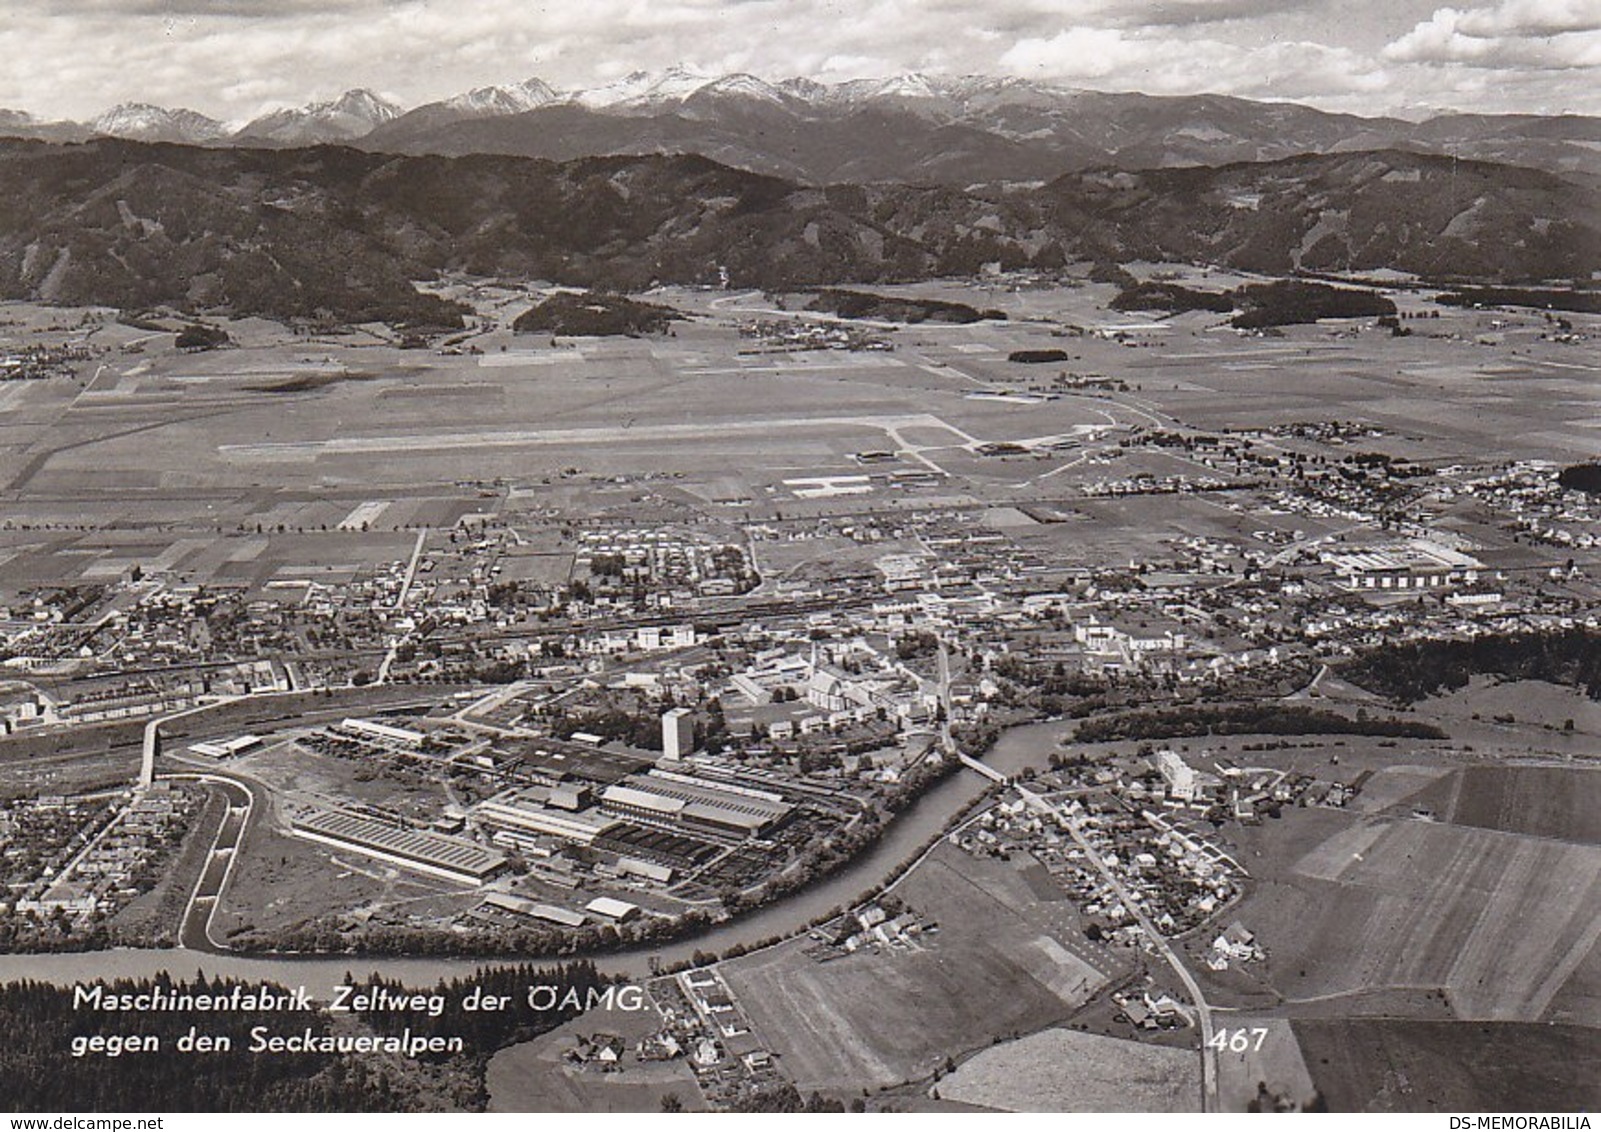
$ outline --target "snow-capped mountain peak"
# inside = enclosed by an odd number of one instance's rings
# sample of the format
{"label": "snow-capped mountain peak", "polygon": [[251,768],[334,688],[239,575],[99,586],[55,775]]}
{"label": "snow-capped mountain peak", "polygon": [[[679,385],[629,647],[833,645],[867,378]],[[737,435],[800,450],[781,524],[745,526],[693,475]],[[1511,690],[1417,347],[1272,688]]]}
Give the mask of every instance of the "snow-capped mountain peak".
{"label": "snow-capped mountain peak", "polygon": [[399,106],[365,89],[348,90],[337,99],[274,112],[255,119],[238,132],[240,137],[293,145],[357,139],[364,136],[377,126],[398,117],[403,111]]}
{"label": "snow-capped mountain peak", "polygon": [[649,85],[642,95],[643,100],[651,102],[661,102],[681,99],[719,80],[719,76],[703,72],[680,65],[675,65],[664,72]]}
{"label": "snow-capped mountain peak", "polygon": [[935,80],[918,73],[908,73],[886,78],[861,79],[847,81],[827,87],[825,98],[828,102],[846,103],[877,99],[934,100],[943,98],[944,94]]}
{"label": "snow-capped mountain peak", "polygon": [[874,93],[881,97],[920,98],[934,98],[941,97],[943,93],[928,77],[919,73],[908,73],[889,78],[881,81]]}
{"label": "snow-capped mountain peak", "polygon": [[393,119],[403,112],[401,107],[364,88],[345,91],[339,98],[329,103],[320,103],[307,108],[314,115],[326,117],[346,117],[369,122],[374,125]]}
{"label": "snow-capped mountain peak", "polygon": [[592,108],[603,108],[639,98],[648,90],[653,80],[649,72],[637,69],[622,78],[603,85],[578,91],[573,96],[573,101]]}
{"label": "snow-capped mountain peak", "polygon": [[558,101],[560,97],[548,84],[537,78],[531,78],[519,84],[478,88],[447,100],[444,104],[453,110],[474,116],[486,116],[521,113]]}
{"label": "snow-capped mountain peak", "polygon": [[802,77],[793,77],[781,81],[776,84],[777,89],[790,96],[806,102],[822,102],[827,98],[832,88],[825,84],[813,79]]}
{"label": "snow-capped mountain peak", "polygon": [[647,71],[637,71],[606,85],[579,91],[572,95],[572,101],[593,109],[636,109],[678,103],[701,91],[712,90],[717,92],[772,99],[782,97],[777,89],[753,76],[744,74],[718,75],[677,64],[656,76]]}
{"label": "snow-capped mountain peak", "polygon": [[226,135],[226,127],[220,122],[188,109],[172,110],[146,103],[130,102],[116,105],[88,123],[93,133],[137,140],[156,140],[192,142],[213,140]]}
{"label": "snow-capped mountain peak", "polygon": [[713,93],[724,96],[757,99],[770,102],[783,102],[787,93],[773,84],[746,73],[735,73],[718,78],[702,85],[694,93]]}

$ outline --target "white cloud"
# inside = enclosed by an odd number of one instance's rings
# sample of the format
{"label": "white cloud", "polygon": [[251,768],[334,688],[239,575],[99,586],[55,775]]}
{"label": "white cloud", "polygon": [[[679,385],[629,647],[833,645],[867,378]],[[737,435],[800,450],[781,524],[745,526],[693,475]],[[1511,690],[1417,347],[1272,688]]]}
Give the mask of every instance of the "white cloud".
{"label": "white cloud", "polygon": [[1370,61],[1347,49],[1300,41],[1269,44],[1255,48],[1197,36],[1165,36],[1102,28],[1072,27],[1046,39],[1021,40],[998,60],[1002,67],[1018,75],[1113,88],[1129,84],[1152,93],[1179,94],[1210,92],[1258,97],[1301,98],[1382,91],[1390,80]]}
{"label": "white cloud", "polygon": [[1384,59],[1398,63],[1457,64],[1478,67],[1562,70],[1601,67],[1601,0],[1505,0],[1496,6],[1462,9],[1443,7],[1384,48]]}
{"label": "white cloud", "polygon": [[1064,80],[1101,79],[1114,73],[1140,69],[1156,62],[1156,56],[1162,53],[1162,44],[1134,41],[1117,29],[1076,26],[1064,30],[1047,39],[1035,38],[1021,40],[999,58],[999,66],[1024,76]]}
{"label": "white cloud", "polygon": [[[1557,105],[1601,113],[1601,86],[1576,70],[1601,64],[1601,0],[1504,0],[1478,7],[1442,8],[1375,55],[1353,47],[1352,26],[1405,0],[872,0],[441,0],[39,0],[12,3],[0,25],[0,105],[83,119],[118,101],[138,98],[236,120],[272,106],[329,98],[354,85],[397,91],[410,106],[485,84],[538,77],[567,88],[609,81],[636,69],[658,70],[682,61],[712,71],[745,70],[770,78],[805,75],[831,81],[917,70],[950,73],[1009,73],[1101,88],[1173,93],[1200,91],[1294,99],[1359,111],[1387,110],[1397,101],[1478,109],[1518,109]],[[1328,10],[1338,1],[1342,18],[1297,18]],[[1490,84],[1466,81],[1472,70],[1496,77]]]}
{"label": "white cloud", "polygon": [[1471,36],[1536,36],[1601,30],[1601,0],[1504,0],[1493,7],[1471,9],[1461,14],[1461,30]]}

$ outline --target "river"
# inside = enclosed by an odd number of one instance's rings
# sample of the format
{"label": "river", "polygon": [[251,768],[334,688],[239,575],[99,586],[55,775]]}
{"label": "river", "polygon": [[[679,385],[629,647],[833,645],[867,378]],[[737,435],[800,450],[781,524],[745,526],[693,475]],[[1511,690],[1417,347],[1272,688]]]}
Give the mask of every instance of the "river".
{"label": "river", "polygon": [[[792,934],[832,908],[851,905],[859,895],[881,883],[991,785],[976,773],[964,770],[938,783],[893,821],[877,844],[838,872],[800,892],[703,933],[662,945],[594,956],[601,970],[628,978],[646,978],[653,957],[670,964],[688,958],[697,950],[719,953],[735,946]],[[431,986],[442,978],[466,977],[481,967],[504,964],[505,958],[407,958],[347,955],[297,958],[280,956],[252,957],[185,949],[129,949],[70,953],[0,955],[0,983],[27,979],[65,986],[121,977],[148,978],[165,973],[184,978],[195,973],[248,980],[267,980],[290,987],[304,984],[313,996],[324,998],[350,974],[360,978],[373,971],[418,987]],[[1007,730],[983,761],[1010,776],[1028,767],[1044,768],[1060,737],[1071,731],[1072,723],[1028,724]]]}

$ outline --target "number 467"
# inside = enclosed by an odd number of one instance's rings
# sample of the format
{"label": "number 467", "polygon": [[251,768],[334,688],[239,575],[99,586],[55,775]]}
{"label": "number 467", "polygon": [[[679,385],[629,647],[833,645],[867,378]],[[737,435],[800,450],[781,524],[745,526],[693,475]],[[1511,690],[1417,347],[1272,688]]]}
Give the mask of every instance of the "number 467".
{"label": "number 467", "polygon": [[1207,1045],[1216,1050],[1243,1053],[1249,1050],[1261,1050],[1269,1030],[1265,1027],[1256,1027],[1248,1030],[1243,1028],[1237,1030],[1219,1029]]}

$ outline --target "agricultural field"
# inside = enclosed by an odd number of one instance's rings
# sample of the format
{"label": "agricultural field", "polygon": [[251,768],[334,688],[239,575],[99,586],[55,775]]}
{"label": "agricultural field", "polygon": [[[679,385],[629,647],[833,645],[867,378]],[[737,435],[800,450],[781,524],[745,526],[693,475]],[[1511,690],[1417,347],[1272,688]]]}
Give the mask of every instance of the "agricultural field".
{"label": "agricultural field", "polygon": [[1477,1024],[1383,1019],[1298,1020],[1292,1024],[1313,1078],[1334,1112],[1581,1112],[1601,1108],[1601,1030],[1520,1023]]}
{"label": "agricultural field", "polygon": [[1355,812],[1365,814],[1378,813],[1403,802],[1419,805],[1423,804],[1421,794],[1434,784],[1452,774],[1449,766],[1436,766],[1400,764],[1379,770],[1363,786],[1362,791],[1349,807]]}
{"label": "agricultural field", "polygon": [[1572,1023],[1596,1025],[1601,1016],[1601,941],[1593,946],[1558,993],[1543,1020],[1554,1023]]}
{"label": "agricultural field", "polygon": [[1301,1109],[1310,1104],[1316,1091],[1291,1024],[1286,1019],[1235,1013],[1217,1015],[1215,1024],[1232,1038],[1237,1033],[1244,1033],[1244,1040],[1234,1040],[1216,1054],[1219,1111],[1247,1112],[1254,1101],[1264,1109],[1272,1109],[1272,1097]]}
{"label": "agricultural field", "polygon": [[1385,988],[1412,990],[1443,989],[1457,1018],[1478,1020],[1536,1020],[1552,1007],[1560,989],[1601,935],[1601,849],[1423,821],[1350,825],[1298,861],[1299,880],[1260,886],[1238,908],[1239,917],[1254,927],[1269,952],[1265,981],[1285,996],[1289,1007]]}
{"label": "agricultural field", "polygon": [[1061,1029],[1048,1029],[984,1050],[964,1062],[937,1084],[939,1098],[989,1109],[1020,1112],[1196,1112],[1200,1101],[1200,1060],[1194,1052]]}
{"label": "agricultural field", "polygon": [[1043,900],[1022,870],[1004,862],[973,859],[944,844],[895,891],[908,908],[939,923],[939,931],[903,948],[887,948],[820,963],[803,954],[804,938],[724,965],[722,973],[759,1032],[778,1054],[783,1070],[801,1090],[846,1091],[885,1087],[930,1076],[961,1052],[1065,1020],[1118,970],[1116,959],[1085,941],[1070,903],[1047,890]]}
{"label": "agricultural field", "polygon": [[1539,323],[1527,316],[1509,318],[1504,339],[1479,342],[1491,320],[1482,313],[1441,309],[1441,317],[1428,334],[1379,341],[1345,328],[1298,329],[1279,341],[1244,340],[1208,331],[1200,315],[1169,319],[1165,330],[1148,332],[1151,348],[1135,351],[1119,369],[1145,398],[1201,427],[1285,422],[1311,414],[1372,422],[1403,436],[1407,455],[1419,459],[1469,456],[1475,439],[1484,437],[1487,424],[1520,437],[1520,451],[1549,458],[1601,452],[1601,442],[1580,424],[1587,379],[1564,362],[1548,366],[1542,357],[1508,358],[1508,344],[1535,346]]}
{"label": "agricultural field", "polygon": [[1440,820],[1460,825],[1601,846],[1601,770],[1552,766],[1477,766],[1459,770],[1448,782],[1440,784],[1419,798],[1449,802],[1435,813]]}

